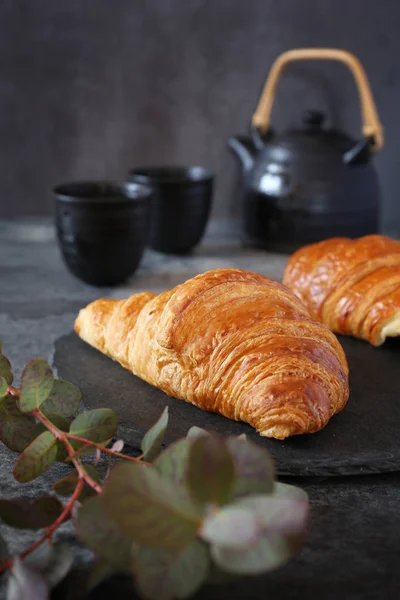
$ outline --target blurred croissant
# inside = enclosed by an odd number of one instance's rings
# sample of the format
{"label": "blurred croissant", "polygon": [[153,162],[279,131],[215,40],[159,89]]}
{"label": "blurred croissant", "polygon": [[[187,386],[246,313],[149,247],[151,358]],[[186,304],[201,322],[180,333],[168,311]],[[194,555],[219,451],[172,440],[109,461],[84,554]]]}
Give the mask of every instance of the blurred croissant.
{"label": "blurred croissant", "polygon": [[141,378],[172,396],[189,402],[204,410],[219,413],[231,419],[244,421],[252,426],[263,436],[283,439],[291,435],[314,432],[324,427],[332,416],[343,408],[348,398],[348,369],[344,351],[335,336],[322,324],[311,319],[307,310],[294,294],[280,284],[257,274],[236,269],[216,269],[202,274],[160,295],[144,292],[123,300],[99,299],[81,310],[75,324],[75,330],[83,340],[115,360]]}
{"label": "blurred croissant", "polygon": [[285,270],[283,282],[303,301],[313,315],[334,332],[366,340],[375,346],[382,345],[386,338],[400,336],[400,242],[381,235],[370,235],[354,240],[343,238],[335,238],[304,247],[291,256]]}

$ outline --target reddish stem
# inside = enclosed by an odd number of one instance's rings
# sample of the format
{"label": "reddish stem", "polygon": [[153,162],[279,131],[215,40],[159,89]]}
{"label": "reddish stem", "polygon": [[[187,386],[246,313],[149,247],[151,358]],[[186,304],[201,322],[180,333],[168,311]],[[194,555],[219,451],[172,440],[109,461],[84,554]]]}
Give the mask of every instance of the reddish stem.
{"label": "reddish stem", "polygon": [[121,453],[113,451],[113,450],[105,447],[100,444],[93,442],[81,437],[69,433],[65,433],[66,437],[70,440],[81,442],[89,446],[95,447],[101,451],[106,453],[115,457],[134,462],[140,462],[143,464],[149,464],[142,461],[140,457],[131,457]]}
{"label": "reddish stem", "polygon": [[56,438],[62,442],[71,458],[71,461],[74,465],[80,477],[84,479],[88,485],[98,493],[102,493],[102,488],[86,471],[80,460],[74,457],[75,453],[75,449],[71,445],[68,440],[66,433],[60,430],[37,409],[36,409],[31,412]]}
{"label": "reddish stem", "polygon": [[[64,507],[62,512],[58,518],[53,523],[50,527],[48,527],[42,537],[38,540],[25,551],[19,555],[20,559],[23,559],[35,550],[48,539],[50,539],[55,530],[69,517],[75,503],[79,498],[85,482],[83,478],[80,478],[70,499]],[[0,565],[0,572],[2,572],[13,566],[13,560],[9,559]]]}

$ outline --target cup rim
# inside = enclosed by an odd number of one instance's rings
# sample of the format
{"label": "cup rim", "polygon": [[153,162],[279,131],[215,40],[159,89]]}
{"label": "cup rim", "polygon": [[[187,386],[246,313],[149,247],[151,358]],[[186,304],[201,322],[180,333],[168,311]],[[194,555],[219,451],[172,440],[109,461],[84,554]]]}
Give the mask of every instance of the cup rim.
{"label": "cup rim", "polygon": [[211,181],[213,178],[213,173],[208,169],[204,167],[196,165],[190,166],[167,165],[161,166],[147,166],[130,169],[129,174],[130,178],[134,178],[134,181],[146,184],[155,184],[198,183]]}
{"label": "cup rim", "polygon": [[87,204],[92,206],[98,204],[129,204],[133,202],[148,201],[152,193],[152,188],[140,182],[105,180],[77,180],[58,184],[52,188],[57,201],[63,201],[71,203]]}

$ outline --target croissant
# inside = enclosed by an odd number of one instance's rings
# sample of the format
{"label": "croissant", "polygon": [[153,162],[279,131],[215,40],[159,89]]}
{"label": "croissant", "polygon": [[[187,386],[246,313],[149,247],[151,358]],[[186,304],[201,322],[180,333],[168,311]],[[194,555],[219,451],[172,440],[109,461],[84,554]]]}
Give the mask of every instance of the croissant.
{"label": "croissant", "polygon": [[291,256],[285,269],[283,281],[304,303],[313,315],[334,332],[366,340],[374,346],[381,346],[387,337],[400,336],[400,243],[383,235],[369,235],[355,240],[344,238],[334,238],[301,248]]}
{"label": "croissant", "polygon": [[218,269],[203,273],[170,290],[157,295],[147,292],[134,295],[126,300],[99,299],[80,311],[75,323],[75,330],[82,339],[119,363],[147,382],[159,388],[169,395],[189,402],[204,410],[219,413],[231,419],[247,422],[263,436],[281,439],[297,434],[314,432],[324,427],[332,416],[343,408],[348,398],[348,369],[344,351],[335,336],[322,324],[312,319],[303,304],[283,285],[257,274],[237,269]]}

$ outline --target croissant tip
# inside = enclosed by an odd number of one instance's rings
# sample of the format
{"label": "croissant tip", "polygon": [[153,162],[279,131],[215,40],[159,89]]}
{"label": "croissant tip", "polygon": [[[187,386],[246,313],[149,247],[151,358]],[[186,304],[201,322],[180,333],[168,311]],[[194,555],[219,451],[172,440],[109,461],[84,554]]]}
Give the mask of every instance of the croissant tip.
{"label": "croissant tip", "polygon": [[370,342],[377,347],[381,345],[385,342],[387,338],[400,337],[400,313],[398,312],[384,323],[379,336],[374,340]]}
{"label": "croissant tip", "polygon": [[284,425],[276,425],[264,431],[259,432],[261,437],[274,438],[272,439],[283,440],[296,434],[300,434],[301,432],[286,424]]}

